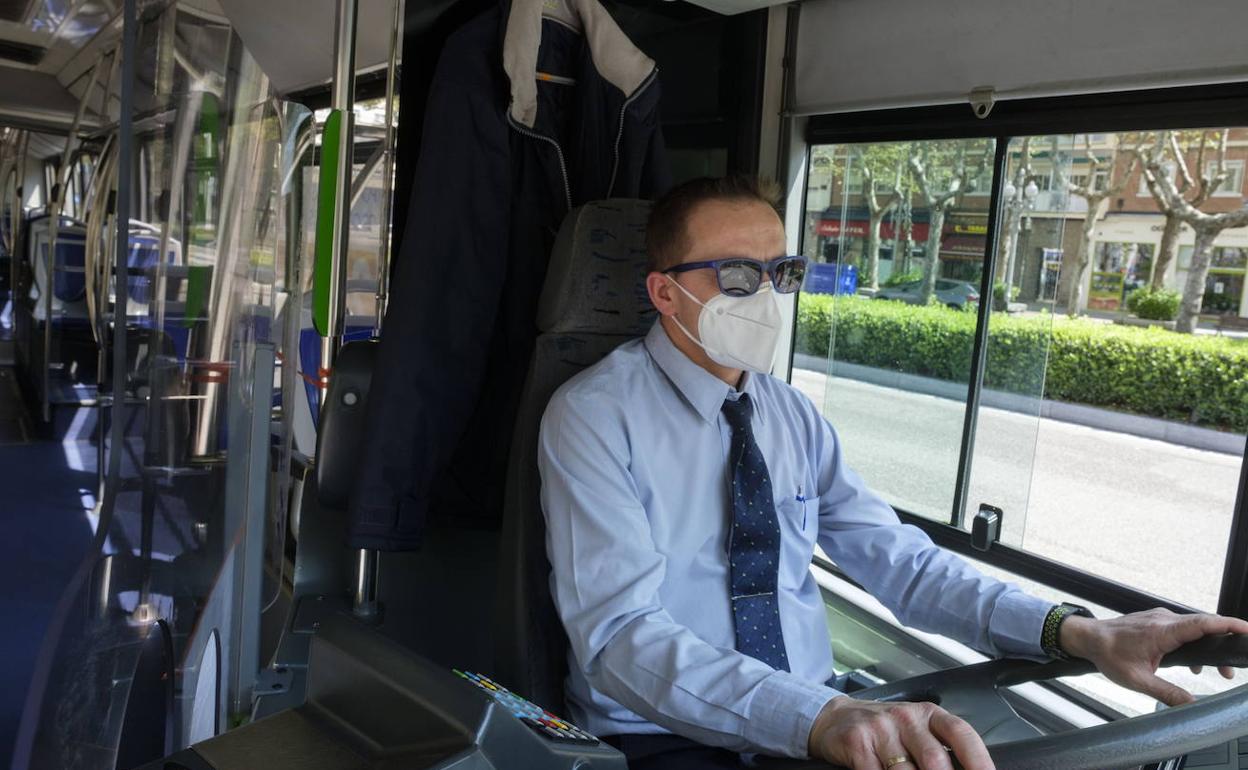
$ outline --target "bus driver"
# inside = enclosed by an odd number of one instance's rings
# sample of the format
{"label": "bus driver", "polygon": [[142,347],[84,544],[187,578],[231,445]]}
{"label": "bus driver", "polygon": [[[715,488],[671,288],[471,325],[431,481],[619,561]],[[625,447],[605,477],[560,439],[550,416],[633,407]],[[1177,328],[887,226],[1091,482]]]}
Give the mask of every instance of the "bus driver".
{"label": "bus driver", "polygon": [[1248,633],[1248,622],[1214,615],[1179,615],[1159,609],[1112,619],[1094,619],[1073,605],[1053,605],[984,575],[907,524],[847,466],[836,432],[804,394],[770,375],[781,322],[776,295],[799,289],[805,261],[785,255],[785,234],[772,197],[755,179],[697,179],[673,189],[653,207],[647,233],[649,297],[661,316],[644,339],[627,343],[565,384],[552,398],[542,420],[539,457],[553,596],[573,650],[566,692],[574,720],[623,750],[632,770],[741,767],[743,752],[819,758],[858,770],[951,770],[950,749],[967,770],[992,768],[985,745],[968,723],[930,703],[877,703],[855,699],[828,686],[833,664],[824,605],[809,567],[816,542],[849,575],[911,627],[944,634],[994,656],[1087,658],[1112,680],[1174,706],[1191,700],[1191,694],[1154,674],[1162,655],[1207,634]]}

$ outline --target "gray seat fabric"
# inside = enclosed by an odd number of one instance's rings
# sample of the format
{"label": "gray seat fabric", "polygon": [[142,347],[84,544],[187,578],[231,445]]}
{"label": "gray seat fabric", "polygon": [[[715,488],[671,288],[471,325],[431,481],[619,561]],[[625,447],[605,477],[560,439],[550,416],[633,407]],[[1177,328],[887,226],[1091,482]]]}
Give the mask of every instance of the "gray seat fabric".
{"label": "gray seat fabric", "polygon": [[564,712],[563,681],[566,674],[567,640],[550,597],[544,523],[539,501],[540,481],[536,456],[541,417],[552,394],[565,380],[598,361],[623,342],[645,335],[656,317],[646,292],[644,237],[650,202],[630,200],[609,200],[587,204],[569,213],[559,233],[549,265],[538,312],[539,333],[522,395],[510,454],[501,539],[499,600],[496,659],[497,681],[548,709]]}

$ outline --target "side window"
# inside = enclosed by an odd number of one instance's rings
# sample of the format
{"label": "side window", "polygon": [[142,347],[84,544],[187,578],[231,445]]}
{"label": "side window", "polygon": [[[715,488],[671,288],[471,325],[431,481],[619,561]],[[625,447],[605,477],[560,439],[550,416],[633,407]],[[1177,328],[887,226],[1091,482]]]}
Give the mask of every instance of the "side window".
{"label": "side window", "polygon": [[[1054,194],[1025,208],[1017,237],[1001,232],[1002,262],[1018,264],[1010,285],[1018,303],[1004,311],[994,306],[987,337],[987,366],[973,465],[971,503],[1008,500],[1006,522],[1011,541],[1027,550],[1201,610],[1216,611],[1248,426],[1248,405],[1242,390],[1248,379],[1248,339],[1220,328],[1244,306],[1243,267],[1232,257],[1248,239],[1248,214],[1216,197],[1219,183],[1197,165],[1200,143],[1222,147],[1226,156],[1244,156],[1236,140],[1248,136],[1248,128],[1222,128],[1205,131],[1165,132],[1164,152],[1155,152],[1155,132],[1106,134],[1099,145],[1078,147],[1070,136],[1017,138],[1011,141],[1011,169],[1034,162],[1026,153],[1043,153],[1056,163]],[[986,429],[1005,433],[1018,414],[1009,399],[1017,373],[1029,369],[1039,375],[1028,390],[1040,400],[1027,409],[1032,458],[1010,473],[1012,490],[993,490],[1002,477],[994,469],[1009,442],[981,443]],[[1135,177],[1151,175],[1159,184],[1160,196],[1122,197]],[[1182,217],[1196,210],[1207,224],[1199,236]],[[1020,345],[1034,363],[1028,367],[1018,360]],[[1238,157],[1226,157],[1214,162],[1228,168]],[[1007,230],[1015,221],[1007,212],[1000,220]],[[1079,184],[1100,176],[1104,185]],[[1190,257],[1179,259],[1182,247],[1190,246]]]}
{"label": "side window", "polygon": [[[1221,193],[1248,156],[1248,127],[1146,132],[1017,137],[1009,140],[999,199],[974,198],[967,191],[992,186],[991,139],[813,146],[802,251],[813,260],[811,277],[799,300],[793,383],[814,398],[841,436],[849,462],[897,509],[967,529],[982,503],[1003,509],[1002,543],[1206,612],[1217,610],[1248,426],[1248,209]],[[994,290],[982,298],[989,207],[995,205]],[[976,339],[982,341],[983,370],[975,372]],[[861,193],[835,181],[862,178]],[[989,303],[982,329],[974,311]]]}
{"label": "side window", "polygon": [[[970,195],[993,185],[992,140],[817,145],[811,148],[801,250],[813,263],[798,304],[792,383],[811,397],[838,431],[847,460],[896,509],[967,532],[981,503],[1003,510],[1002,545],[1201,611],[1217,611],[1248,433],[1248,210],[1225,190],[1244,181],[1239,169],[1248,158],[1248,126],[1204,130],[1013,137],[1004,148],[1005,163],[997,197]],[[1150,711],[1153,704],[1096,676],[1069,683],[1129,713]],[[1218,692],[1244,682],[1171,669],[1169,678],[1196,693]],[[1021,581],[1039,597],[1088,602],[1039,584]],[[1020,581],[988,552],[981,567],[1005,580]],[[987,269],[992,268],[993,290],[980,297]],[[1226,154],[1202,165],[1201,144],[1206,151]]]}
{"label": "side window", "polygon": [[949,521],[954,504],[984,258],[990,198],[969,193],[992,188],[993,140],[962,140],[813,146],[802,250],[812,261],[808,282],[799,302],[793,381],[816,401],[839,431],[851,464],[896,506],[935,520]]}

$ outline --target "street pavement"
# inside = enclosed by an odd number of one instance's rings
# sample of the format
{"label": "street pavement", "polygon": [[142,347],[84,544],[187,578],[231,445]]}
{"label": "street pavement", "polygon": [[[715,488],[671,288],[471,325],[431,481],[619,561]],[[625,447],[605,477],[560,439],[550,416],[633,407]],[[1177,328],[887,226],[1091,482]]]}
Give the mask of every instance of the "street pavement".
{"label": "street pavement", "polygon": [[[979,416],[968,501],[968,522],[982,501],[1004,510],[1002,541],[1204,611],[1216,609],[1242,458],[984,406]],[[965,410],[962,402],[794,368],[791,382],[818,404],[841,436],[848,463],[893,505],[923,515],[949,521]]]}

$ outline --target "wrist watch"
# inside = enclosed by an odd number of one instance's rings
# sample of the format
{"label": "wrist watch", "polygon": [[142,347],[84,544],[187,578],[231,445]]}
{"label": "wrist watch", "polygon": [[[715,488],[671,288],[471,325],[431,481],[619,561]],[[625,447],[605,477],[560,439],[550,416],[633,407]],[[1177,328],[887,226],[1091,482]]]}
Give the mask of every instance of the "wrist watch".
{"label": "wrist watch", "polygon": [[1068,661],[1071,657],[1062,650],[1059,643],[1061,626],[1065,619],[1071,616],[1078,616],[1091,618],[1095,617],[1087,608],[1079,605],[1064,602],[1053,607],[1047,614],[1043,623],[1041,638],[1041,646],[1044,653],[1051,658]]}

